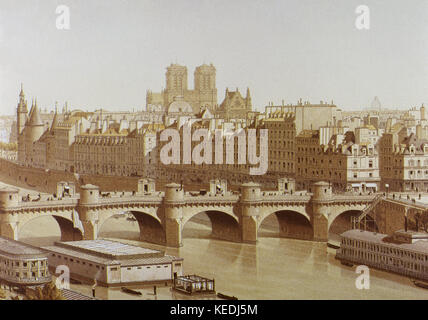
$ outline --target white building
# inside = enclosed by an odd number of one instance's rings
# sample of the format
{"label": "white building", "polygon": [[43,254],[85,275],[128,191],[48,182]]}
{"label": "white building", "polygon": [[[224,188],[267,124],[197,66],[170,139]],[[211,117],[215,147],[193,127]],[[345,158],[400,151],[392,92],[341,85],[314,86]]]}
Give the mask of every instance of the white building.
{"label": "white building", "polygon": [[55,268],[60,265],[65,265],[69,267],[71,277],[76,279],[90,281],[96,280],[99,285],[111,286],[125,284],[135,284],[147,282],[157,282],[172,281],[175,275],[181,277],[183,268],[183,259],[178,257],[166,255],[162,251],[154,250],[126,244],[120,242],[104,240],[82,240],[84,241],[60,242],[56,242],[54,246],[49,246],[42,248],[49,252],[49,266]]}

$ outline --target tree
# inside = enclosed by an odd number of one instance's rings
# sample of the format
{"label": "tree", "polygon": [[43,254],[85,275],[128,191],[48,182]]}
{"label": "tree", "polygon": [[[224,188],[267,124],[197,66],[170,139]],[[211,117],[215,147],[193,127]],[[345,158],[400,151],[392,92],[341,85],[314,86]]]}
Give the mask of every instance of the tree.
{"label": "tree", "polygon": [[6,292],[2,289],[0,287],[0,299],[6,299]]}
{"label": "tree", "polygon": [[34,290],[27,290],[26,297],[27,300],[64,300],[64,297],[63,297],[61,292],[56,286],[54,282],[53,281],[41,287],[38,287]]}

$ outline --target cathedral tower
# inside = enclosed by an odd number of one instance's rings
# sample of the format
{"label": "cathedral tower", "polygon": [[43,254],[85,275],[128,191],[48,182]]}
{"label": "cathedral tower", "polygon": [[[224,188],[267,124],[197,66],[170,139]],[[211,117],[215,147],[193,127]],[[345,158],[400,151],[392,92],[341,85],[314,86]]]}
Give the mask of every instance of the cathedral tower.
{"label": "cathedral tower", "polygon": [[[166,77],[166,91],[168,92],[168,96],[172,95],[172,98],[175,96],[184,96],[185,91],[187,91],[187,67],[176,64],[172,64],[167,68]],[[172,102],[172,99],[167,100]]]}
{"label": "cathedral tower", "polygon": [[198,99],[196,107],[198,112],[199,112],[200,107],[204,107],[207,106],[212,112],[217,103],[216,73],[215,67],[211,64],[209,65],[203,64],[203,65],[196,67],[194,74],[194,87],[195,95]]}

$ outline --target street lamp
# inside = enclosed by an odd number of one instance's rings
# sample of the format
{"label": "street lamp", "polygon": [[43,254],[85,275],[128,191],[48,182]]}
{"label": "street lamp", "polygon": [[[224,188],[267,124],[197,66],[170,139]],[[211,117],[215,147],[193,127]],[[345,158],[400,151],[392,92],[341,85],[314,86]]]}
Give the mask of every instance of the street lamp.
{"label": "street lamp", "polygon": [[389,185],[390,184],[385,184],[386,194],[387,198],[388,197]]}

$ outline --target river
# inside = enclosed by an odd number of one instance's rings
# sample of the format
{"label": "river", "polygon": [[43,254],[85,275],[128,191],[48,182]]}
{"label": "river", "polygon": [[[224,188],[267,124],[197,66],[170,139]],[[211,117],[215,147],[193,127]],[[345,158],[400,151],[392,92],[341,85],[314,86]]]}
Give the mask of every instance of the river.
{"label": "river", "polygon": [[[211,227],[204,216],[198,215],[186,224],[183,234],[183,248],[169,248],[138,241],[138,226],[136,222],[127,221],[125,216],[109,219],[100,230],[100,237],[118,240],[133,244],[151,248],[164,250],[167,254],[183,257],[185,274],[196,274],[210,278],[215,278],[216,288],[218,292],[236,296],[240,299],[428,299],[428,291],[415,286],[405,277],[376,270],[370,270],[370,289],[360,290],[356,288],[355,282],[358,276],[354,267],[343,266],[335,258],[335,250],[327,247],[325,243],[281,238],[277,237],[275,220],[271,219],[262,225],[258,245],[253,245],[227,242],[210,238]],[[59,240],[59,229],[54,218],[45,217],[33,220],[21,231],[20,240],[35,245],[47,245]],[[153,295],[153,287],[141,287],[135,287],[142,292],[143,296],[134,296],[121,292],[119,288],[109,289],[96,287],[96,296],[101,299],[143,299],[147,300],[166,299],[196,299],[171,291],[170,287],[157,287],[157,296]],[[91,296],[91,287],[86,285],[77,285],[72,284],[71,288]]]}

